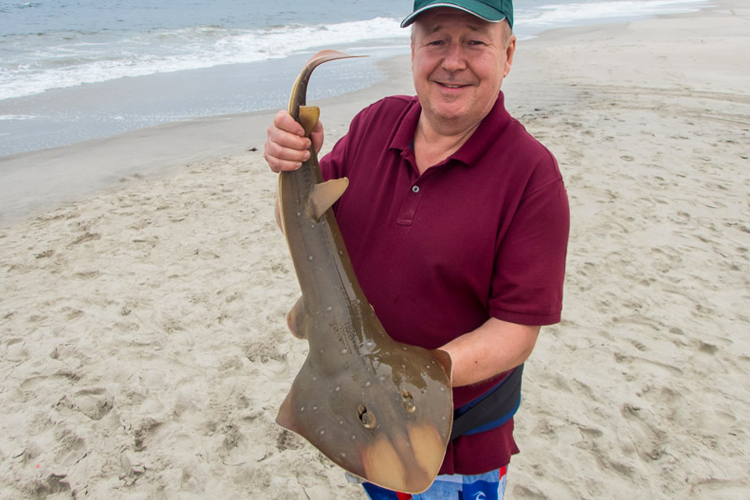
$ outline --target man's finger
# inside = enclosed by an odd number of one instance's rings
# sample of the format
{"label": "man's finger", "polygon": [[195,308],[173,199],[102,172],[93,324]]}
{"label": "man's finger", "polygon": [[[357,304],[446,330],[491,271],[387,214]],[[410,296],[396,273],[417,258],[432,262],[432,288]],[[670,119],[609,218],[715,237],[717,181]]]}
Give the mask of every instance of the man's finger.
{"label": "man's finger", "polygon": [[285,147],[273,141],[269,138],[265,144],[264,153],[264,157],[273,171],[278,172],[282,170],[293,170],[297,168],[311,156],[307,149],[298,149]]}
{"label": "man's finger", "polygon": [[283,148],[300,151],[305,151],[310,148],[311,143],[311,139],[301,136],[299,136],[279,128],[272,126],[267,129],[267,144],[275,144]]}
{"label": "man's finger", "polygon": [[280,110],[274,117],[273,125],[277,128],[284,131],[297,136],[302,137],[304,136],[304,129],[299,123],[292,118],[288,111],[284,110]]}

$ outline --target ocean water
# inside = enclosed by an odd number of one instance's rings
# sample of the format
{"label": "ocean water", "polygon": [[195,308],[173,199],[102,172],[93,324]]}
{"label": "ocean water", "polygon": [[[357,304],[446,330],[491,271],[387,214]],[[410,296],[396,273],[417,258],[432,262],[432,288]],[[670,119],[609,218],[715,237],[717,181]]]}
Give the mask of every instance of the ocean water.
{"label": "ocean water", "polygon": [[[7,0],[0,2],[0,156],[73,143],[173,121],[284,107],[290,85],[304,61],[319,48],[335,48],[372,57],[347,63],[346,70],[326,69],[310,98],[322,98],[363,88],[383,78],[373,65],[377,59],[408,52],[409,31],[398,28],[399,21],[411,11],[411,0],[326,0],[230,0],[159,0],[47,0],[29,1]],[[618,22],[646,16],[696,10],[707,0],[515,0],[515,32],[522,40],[547,29],[604,22]]]}

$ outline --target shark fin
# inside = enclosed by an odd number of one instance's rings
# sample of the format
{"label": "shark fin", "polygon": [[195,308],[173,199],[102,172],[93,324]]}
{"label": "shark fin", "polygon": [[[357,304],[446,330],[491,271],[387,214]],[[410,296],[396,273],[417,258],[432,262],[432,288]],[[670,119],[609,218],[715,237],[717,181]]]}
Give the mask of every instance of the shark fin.
{"label": "shark fin", "polygon": [[307,333],[304,322],[306,318],[306,314],[304,302],[304,297],[300,297],[293,307],[287,314],[286,318],[288,327],[290,331],[296,338],[305,339]]}
{"label": "shark fin", "polygon": [[296,413],[293,408],[292,396],[291,391],[283,401],[276,419],[277,424],[293,432],[299,433],[300,429],[297,422]]}
{"label": "shark fin", "polygon": [[300,106],[299,111],[299,123],[303,126],[305,133],[305,137],[309,137],[312,131],[317,123],[319,119],[320,113],[320,108],[316,106]]}
{"label": "shark fin", "polygon": [[309,197],[311,213],[314,218],[319,221],[328,209],[340,198],[347,188],[349,183],[348,178],[340,178],[327,181],[313,186]]}
{"label": "shark fin", "polygon": [[451,357],[449,353],[441,349],[435,349],[431,351],[431,352],[443,368],[445,372],[448,377],[448,379],[452,381],[453,371],[453,363]]}

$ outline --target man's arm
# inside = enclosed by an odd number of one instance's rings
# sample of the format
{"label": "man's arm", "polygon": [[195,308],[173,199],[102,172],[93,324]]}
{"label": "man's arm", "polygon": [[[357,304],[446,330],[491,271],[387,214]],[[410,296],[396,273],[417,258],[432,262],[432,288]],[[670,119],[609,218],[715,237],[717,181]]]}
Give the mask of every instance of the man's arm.
{"label": "man's arm", "polygon": [[441,349],[449,353],[453,362],[453,387],[469,385],[477,383],[509,370],[525,362],[533,350],[541,327],[537,326],[529,326],[506,322],[495,318],[491,318],[475,330],[461,336],[444,345]]}

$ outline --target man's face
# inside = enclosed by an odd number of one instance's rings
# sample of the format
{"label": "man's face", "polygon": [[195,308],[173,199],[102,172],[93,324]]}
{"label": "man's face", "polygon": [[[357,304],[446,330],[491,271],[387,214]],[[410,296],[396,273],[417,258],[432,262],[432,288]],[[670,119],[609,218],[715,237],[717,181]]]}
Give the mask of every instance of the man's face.
{"label": "man's face", "polygon": [[503,79],[510,70],[515,44],[515,36],[508,36],[506,23],[488,23],[472,15],[453,8],[433,8],[421,14],[414,24],[411,47],[412,53],[412,69],[415,88],[426,118],[436,127],[448,127],[452,129],[475,126],[489,113],[497,98]]}

